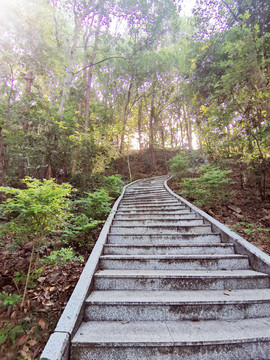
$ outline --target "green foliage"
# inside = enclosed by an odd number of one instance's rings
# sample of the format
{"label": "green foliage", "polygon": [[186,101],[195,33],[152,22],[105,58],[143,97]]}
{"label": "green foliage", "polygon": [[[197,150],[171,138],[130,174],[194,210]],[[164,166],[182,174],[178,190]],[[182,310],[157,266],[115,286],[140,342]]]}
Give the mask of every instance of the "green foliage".
{"label": "green foliage", "polygon": [[222,170],[216,167],[209,165],[205,165],[200,168],[201,174],[198,178],[184,178],[180,184],[183,189],[182,194],[192,199],[197,206],[211,207],[211,205],[218,201],[223,201],[228,197],[229,193],[225,187],[233,182],[226,176],[232,171],[228,170]]}
{"label": "green foliage", "polygon": [[169,165],[170,171],[174,173],[178,178],[182,178],[183,176],[187,174],[188,170],[191,165],[190,161],[187,155],[183,154],[180,154],[174,157],[169,160]]}
{"label": "green foliage", "polygon": [[[35,280],[42,274],[43,270],[43,268],[39,267],[39,268],[32,270],[29,276],[27,287],[28,288],[33,288],[37,285],[36,284]],[[23,271],[19,272],[16,272],[13,279],[16,285],[23,284],[26,282],[27,278],[27,274]]]}
{"label": "green foliage", "polygon": [[83,214],[77,215],[75,214],[70,216],[66,222],[64,228],[60,230],[61,237],[61,241],[66,244],[69,244],[73,246],[77,246],[82,247],[86,245],[90,241],[94,241],[94,236],[99,229],[99,225],[104,222],[100,220],[93,220],[92,218],[88,218],[85,214],[81,213]]}
{"label": "green foliage", "polygon": [[20,335],[24,334],[25,332],[22,326],[20,325],[14,326],[13,324],[9,323],[5,323],[4,325],[3,323],[0,329],[0,345],[3,345],[6,341],[6,340],[10,339],[13,345],[15,346],[16,342],[16,338]]}
{"label": "green foliage", "polygon": [[18,240],[26,239],[30,237],[39,238],[45,235],[58,227],[62,226],[67,215],[70,202],[68,198],[71,192],[71,185],[66,183],[60,185],[55,183],[53,179],[40,181],[40,180],[27,177],[21,181],[28,187],[25,189],[19,189],[8,187],[0,187],[0,191],[13,196],[9,198],[3,203],[4,213],[12,218],[6,226],[5,231],[12,231]]}
{"label": "green foliage", "polygon": [[109,213],[111,208],[111,203],[112,199],[109,195],[107,191],[105,189],[101,189],[91,193],[87,193],[87,197],[74,201],[74,206],[78,209],[76,210],[81,212],[87,216],[88,218],[98,220],[104,220]]}
{"label": "green foliage", "polygon": [[76,261],[80,262],[84,262],[84,258],[81,256],[77,256],[72,247],[67,247],[69,248],[61,248],[60,250],[54,251],[51,252],[50,255],[46,256],[41,260],[38,262],[44,264],[44,263],[53,264],[65,264],[68,262],[74,262]]}
{"label": "green foliage", "polygon": [[0,294],[0,300],[2,301],[2,305],[7,306],[11,305],[11,306],[16,304],[20,302],[21,302],[22,299],[20,295],[16,294],[6,293],[8,292],[2,291]]}
{"label": "green foliage", "polygon": [[102,187],[107,191],[109,195],[115,198],[119,196],[120,195],[122,191],[123,183],[121,179],[121,175],[117,174],[115,175],[114,175],[106,177],[104,176],[102,180]]}

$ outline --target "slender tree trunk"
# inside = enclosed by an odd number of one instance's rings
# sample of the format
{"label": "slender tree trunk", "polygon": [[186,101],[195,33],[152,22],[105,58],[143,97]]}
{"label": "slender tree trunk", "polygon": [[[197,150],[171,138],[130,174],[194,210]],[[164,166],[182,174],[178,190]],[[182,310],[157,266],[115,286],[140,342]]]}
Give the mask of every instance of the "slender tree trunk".
{"label": "slender tree trunk", "polygon": [[85,122],[84,133],[88,133],[89,129],[89,125],[90,107],[91,90],[92,86],[93,70],[93,65],[95,61],[97,52],[98,39],[100,31],[103,15],[104,14],[100,14],[98,20],[97,29],[96,27],[95,37],[92,55],[89,64],[87,78],[87,84],[85,100]]}
{"label": "slender tree trunk", "polygon": [[68,57],[68,62],[65,79],[64,80],[61,98],[58,113],[61,119],[63,116],[64,107],[69,95],[70,89],[73,79],[73,65],[76,54],[77,46],[81,24],[81,23],[76,15],[75,16],[75,26],[73,39],[70,51]]}
{"label": "slender tree trunk", "polygon": [[152,169],[153,171],[156,167],[156,158],[154,146],[154,111],[155,111],[154,107],[155,93],[153,92],[151,100],[150,118],[149,125],[149,148],[151,156],[152,164]]}
{"label": "slender tree trunk", "polygon": [[193,149],[192,142],[192,129],[190,117],[188,116],[185,105],[184,103],[183,108],[183,114],[186,127],[186,133],[188,142],[188,146],[191,151]]}
{"label": "slender tree trunk", "polygon": [[0,185],[4,185],[5,183],[5,177],[7,170],[7,161],[5,147],[4,142],[4,138],[2,132],[2,127],[0,127]]}
{"label": "slender tree trunk", "polygon": [[142,102],[139,103],[138,114],[138,136],[139,146],[139,150],[142,151]]}
{"label": "slender tree trunk", "polygon": [[121,155],[123,151],[124,141],[125,129],[127,121],[128,106],[130,101],[131,92],[132,86],[132,78],[131,78],[128,90],[128,92],[125,106],[124,111],[122,122],[122,129],[120,143],[120,147],[119,151]]}

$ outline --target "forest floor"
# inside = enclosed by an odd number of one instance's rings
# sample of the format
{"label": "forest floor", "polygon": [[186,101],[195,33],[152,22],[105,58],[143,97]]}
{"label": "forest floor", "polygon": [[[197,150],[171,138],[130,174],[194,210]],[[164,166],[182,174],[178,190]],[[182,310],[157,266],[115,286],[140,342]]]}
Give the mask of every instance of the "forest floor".
{"label": "forest floor", "polygon": [[[53,331],[62,312],[74,288],[83,269],[85,263],[74,262],[63,265],[42,265],[42,272],[37,274],[28,293],[26,306],[22,309],[18,304],[6,306],[0,306],[0,343],[1,347],[0,356],[1,360],[31,360],[38,359],[50,335]],[[233,190],[233,194],[226,204],[217,204],[209,209],[203,209],[218,220],[270,255],[270,204],[261,202],[258,196],[254,193],[254,189],[246,189],[242,190],[235,184]],[[1,273],[0,288],[8,293],[18,293],[14,279],[17,273],[26,272],[30,256],[31,243],[22,245],[19,249],[12,249],[12,239],[6,238],[5,243],[0,252]],[[181,192],[175,182],[171,187],[177,192]],[[84,255],[85,261],[88,256]]]}
{"label": "forest floor", "polygon": [[[240,181],[234,176],[234,184],[230,185],[231,194],[226,202],[222,203],[217,203],[209,208],[201,208],[206,212],[213,217],[259,248],[263,251],[270,255],[270,202],[262,202],[254,187],[248,187],[242,190],[239,185]],[[171,188],[181,196],[181,190],[176,181],[172,183]]]}

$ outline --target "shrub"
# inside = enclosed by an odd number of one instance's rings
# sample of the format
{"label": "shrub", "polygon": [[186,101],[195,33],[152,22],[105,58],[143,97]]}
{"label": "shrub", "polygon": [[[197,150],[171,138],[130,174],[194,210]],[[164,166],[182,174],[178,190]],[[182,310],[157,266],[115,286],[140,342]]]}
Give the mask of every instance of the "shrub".
{"label": "shrub", "polygon": [[109,195],[115,198],[119,196],[120,195],[122,191],[123,183],[119,174],[118,174],[102,178],[102,187],[107,191]]}
{"label": "shrub", "polygon": [[216,167],[209,165],[205,165],[200,168],[201,175],[197,178],[184,178],[180,184],[183,189],[182,194],[192,199],[197,206],[201,206],[210,207],[217,201],[223,201],[228,197],[229,193],[226,188],[227,185],[232,184],[232,182],[227,176],[232,170],[222,170]]}
{"label": "shrub", "polygon": [[8,187],[0,187],[0,191],[13,196],[5,201],[2,206],[5,215],[11,216],[10,220],[4,227],[3,232],[13,232],[15,237],[20,241],[31,239],[33,243],[28,272],[26,276],[26,280],[22,303],[24,305],[32,268],[32,264],[34,259],[34,250],[36,246],[40,246],[41,242],[49,232],[64,225],[64,221],[68,214],[70,201],[68,197],[72,188],[70,184],[65,184],[60,185],[55,183],[53,179],[41,181],[30,177],[27,177],[21,181],[28,187],[25,189],[19,189]]}
{"label": "shrub", "polygon": [[60,250],[54,251],[51,252],[50,255],[46,256],[41,260],[40,259],[39,263],[58,264],[65,264],[68,262],[76,262],[74,261],[84,262],[84,258],[82,256],[78,256],[71,247],[67,247],[69,248],[61,248]]}
{"label": "shrub", "polygon": [[80,212],[84,214],[89,218],[97,220],[104,220],[109,213],[111,209],[111,203],[112,199],[109,195],[107,191],[105,189],[101,188],[100,190],[96,191],[93,193],[87,193],[87,197],[74,201],[74,205],[76,209]]}
{"label": "shrub", "polygon": [[187,155],[183,154],[180,154],[174,157],[169,160],[169,165],[170,171],[174,173],[178,178],[182,178],[185,174],[186,175],[189,168],[191,164],[190,165],[190,161]]}

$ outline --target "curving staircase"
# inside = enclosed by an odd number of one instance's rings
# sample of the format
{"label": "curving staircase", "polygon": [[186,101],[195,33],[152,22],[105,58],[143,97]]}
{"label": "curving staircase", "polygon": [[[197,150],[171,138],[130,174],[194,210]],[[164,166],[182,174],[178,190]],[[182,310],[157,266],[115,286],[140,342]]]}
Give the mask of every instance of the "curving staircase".
{"label": "curving staircase", "polygon": [[127,188],[114,217],[103,252],[99,260],[99,267],[94,276],[93,289],[85,302],[84,319],[71,342],[70,360],[97,360],[188,359],[197,360],[236,359],[241,360],[270,359],[270,301],[269,274],[252,270],[247,256],[236,254],[232,243],[222,243],[220,235],[212,231],[212,226],[198,214],[169,193],[164,186],[165,176],[138,181]]}

